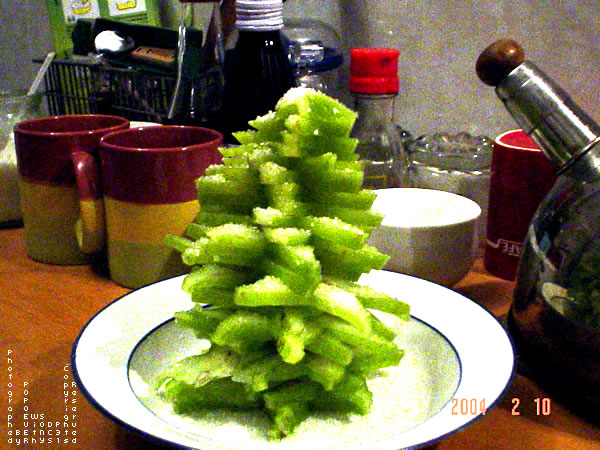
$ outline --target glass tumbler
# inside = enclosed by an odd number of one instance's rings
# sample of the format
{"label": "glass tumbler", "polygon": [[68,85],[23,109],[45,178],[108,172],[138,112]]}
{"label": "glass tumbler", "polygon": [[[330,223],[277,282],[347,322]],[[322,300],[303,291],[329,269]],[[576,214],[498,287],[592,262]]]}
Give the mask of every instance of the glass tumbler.
{"label": "glass tumbler", "polygon": [[17,170],[17,163],[15,151],[13,129],[16,124],[21,121],[41,116],[40,109],[43,94],[39,93],[28,95],[25,90],[0,91],[0,227],[12,227],[22,225],[22,215],[20,205]]}

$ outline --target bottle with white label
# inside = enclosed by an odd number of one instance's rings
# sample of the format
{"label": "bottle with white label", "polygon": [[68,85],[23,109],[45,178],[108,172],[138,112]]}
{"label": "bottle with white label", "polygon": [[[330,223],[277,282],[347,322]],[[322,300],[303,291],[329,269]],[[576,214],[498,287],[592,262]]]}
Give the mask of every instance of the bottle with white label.
{"label": "bottle with white label", "polygon": [[281,31],[283,26],[282,0],[236,0],[236,28],[229,37],[226,44],[225,59],[225,81],[222,118],[220,128],[224,133],[226,142],[233,144],[237,143],[232,133],[249,129],[248,122],[273,110],[277,102],[288,90],[297,84]]}

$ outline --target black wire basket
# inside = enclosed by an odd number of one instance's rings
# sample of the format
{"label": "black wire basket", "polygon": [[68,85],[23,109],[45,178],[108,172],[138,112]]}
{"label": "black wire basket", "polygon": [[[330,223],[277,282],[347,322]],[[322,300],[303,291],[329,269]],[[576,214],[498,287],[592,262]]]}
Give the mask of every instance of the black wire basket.
{"label": "black wire basket", "polygon": [[56,60],[51,63],[44,78],[45,90],[49,113],[53,115],[76,114],[110,114],[125,117],[132,121],[141,121],[165,123],[176,82],[176,76],[147,72],[131,68],[110,67],[92,60],[88,61]]}

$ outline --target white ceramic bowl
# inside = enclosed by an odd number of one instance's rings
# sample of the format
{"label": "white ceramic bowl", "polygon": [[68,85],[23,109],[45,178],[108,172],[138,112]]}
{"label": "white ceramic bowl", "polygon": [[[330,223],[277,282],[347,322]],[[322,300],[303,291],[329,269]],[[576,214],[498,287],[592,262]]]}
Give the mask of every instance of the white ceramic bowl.
{"label": "white ceramic bowl", "polygon": [[482,211],[477,203],[465,197],[444,191],[416,188],[390,188],[376,191],[377,195],[373,208],[384,215],[381,225],[373,230],[369,243],[391,257],[384,269],[418,277],[448,287],[453,286],[466,276],[473,264],[476,257],[478,244],[478,221]]}

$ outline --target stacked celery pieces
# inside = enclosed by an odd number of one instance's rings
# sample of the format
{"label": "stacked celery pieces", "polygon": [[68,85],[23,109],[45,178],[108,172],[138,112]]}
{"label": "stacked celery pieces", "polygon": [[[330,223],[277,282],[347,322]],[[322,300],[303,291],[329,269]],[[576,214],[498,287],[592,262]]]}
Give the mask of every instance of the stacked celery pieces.
{"label": "stacked celery pieces", "polygon": [[179,326],[192,329],[197,337],[210,340],[211,346],[207,353],[186,358],[160,373],[157,388],[179,414],[207,408],[264,409],[271,420],[270,438],[284,438],[313,411],[367,414],[373,400],[365,379],[373,372],[399,363],[404,353],[393,341],[396,334],[369,310],[376,309],[409,320],[409,305],[356,282],[361,274],[383,267],[388,257],[365,243],[371,231],[383,218],[371,209],[375,193],[362,188],[363,173],[355,150],[357,141],[349,136],[357,114],[336,100],[311,89],[293,88],[280,99],[274,111],[250,122],[252,130],[234,133],[241,146],[221,149],[223,164],[211,166],[196,183],[201,210],[187,231],[187,237],[167,236],[166,243],[180,251],[184,262],[192,267],[181,286],[197,304],[190,310],[174,315]]}

